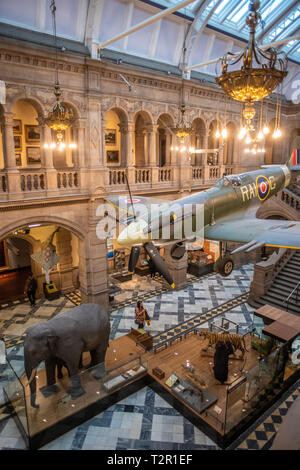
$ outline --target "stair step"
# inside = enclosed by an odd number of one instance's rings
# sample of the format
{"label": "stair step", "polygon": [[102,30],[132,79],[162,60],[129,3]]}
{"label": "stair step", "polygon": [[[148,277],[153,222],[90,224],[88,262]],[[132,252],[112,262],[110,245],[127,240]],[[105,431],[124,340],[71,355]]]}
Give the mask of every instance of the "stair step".
{"label": "stair step", "polygon": [[[294,287],[290,286],[284,286],[276,282],[275,281],[268,291],[268,292],[272,290],[272,291],[280,293],[286,298],[293,290]],[[299,297],[300,299],[300,296]]]}
{"label": "stair step", "polygon": [[294,288],[297,284],[297,281],[295,280],[288,280],[284,278],[278,277],[276,277],[273,282],[274,285],[275,283],[281,285],[282,287],[286,287],[290,289]]}
{"label": "stair step", "polygon": [[290,260],[287,264],[286,266],[289,267],[296,268],[294,269],[299,270],[300,268],[300,259],[299,262],[293,261],[295,260]]}
{"label": "stair step", "polygon": [[284,267],[280,274],[287,275],[285,276],[293,278],[299,281],[300,279],[300,274],[288,268]]}
{"label": "stair step", "polygon": [[285,311],[290,311],[288,312],[294,313],[299,315],[300,313],[300,306],[296,307],[290,303],[287,310],[287,306],[282,304],[282,302],[281,301],[277,301],[267,295],[266,295],[262,297],[262,299],[265,303],[280,309]]}
{"label": "stair step", "polygon": [[[281,294],[276,291],[272,291],[270,288],[265,295],[270,297],[271,298],[275,300],[273,301],[277,301],[282,304],[283,304],[285,300],[286,300],[288,296],[284,295],[279,295]],[[300,311],[300,305],[299,300],[296,304],[296,298],[293,297],[290,301],[289,304],[299,308]],[[286,305],[285,303],[284,305]]]}

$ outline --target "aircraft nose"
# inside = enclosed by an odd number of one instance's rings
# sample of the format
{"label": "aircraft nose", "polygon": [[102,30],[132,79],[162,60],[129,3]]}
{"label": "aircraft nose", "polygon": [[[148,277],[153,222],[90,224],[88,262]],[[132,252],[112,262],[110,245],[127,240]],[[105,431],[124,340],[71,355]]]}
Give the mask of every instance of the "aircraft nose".
{"label": "aircraft nose", "polygon": [[129,247],[134,245],[138,243],[145,243],[150,237],[149,233],[144,234],[143,229],[149,225],[144,221],[140,221],[138,222],[133,222],[121,232],[117,240],[119,245]]}

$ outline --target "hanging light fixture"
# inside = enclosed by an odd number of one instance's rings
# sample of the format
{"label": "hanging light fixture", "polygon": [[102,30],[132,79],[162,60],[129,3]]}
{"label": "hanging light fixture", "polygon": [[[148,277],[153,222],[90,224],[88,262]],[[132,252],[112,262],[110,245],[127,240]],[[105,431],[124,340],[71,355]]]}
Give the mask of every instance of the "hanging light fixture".
{"label": "hanging light fixture", "polygon": [[[56,9],[55,0],[51,1],[50,9],[52,14],[53,26],[53,32],[55,43],[55,66],[56,78],[54,88],[54,93],[56,101],[53,107],[49,110],[48,115],[45,119],[45,123],[54,131],[56,132],[56,142],[46,143],[43,147],[53,149],[57,148],[61,151],[65,149],[67,145],[64,140],[64,132],[71,127],[75,119],[72,110],[67,108],[62,105],[60,101],[61,93],[58,76],[58,66],[56,25]],[[68,146],[70,149],[78,147],[75,143],[70,143]]]}
{"label": "hanging light fixture", "polygon": [[[250,29],[250,37],[247,46],[241,55],[233,62],[230,59],[230,54],[225,55],[221,61],[222,74],[216,78],[216,82],[220,85],[226,94],[235,100],[245,103],[243,113],[244,118],[248,129],[252,127],[251,123],[255,115],[254,102],[260,101],[271,95],[287,74],[287,60],[286,55],[282,52],[278,52],[273,49],[266,51],[262,51],[258,46],[255,40],[255,31],[258,24],[262,19],[258,11],[260,6],[260,0],[250,0],[249,7],[249,15],[247,16],[246,23]],[[242,60],[243,64],[239,70],[228,71],[229,64],[234,65]]]}
{"label": "hanging light fixture", "polygon": [[193,132],[192,128],[186,120],[185,117],[185,112],[186,110],[184,102],[184,82],[182,79],[181,96],[180,117],[177,123],[176,127],[172,128],[173,133],[179,138],[181,145],[182,143],[181,148],[185,142],[185,139],[189,137],[192,133]]}

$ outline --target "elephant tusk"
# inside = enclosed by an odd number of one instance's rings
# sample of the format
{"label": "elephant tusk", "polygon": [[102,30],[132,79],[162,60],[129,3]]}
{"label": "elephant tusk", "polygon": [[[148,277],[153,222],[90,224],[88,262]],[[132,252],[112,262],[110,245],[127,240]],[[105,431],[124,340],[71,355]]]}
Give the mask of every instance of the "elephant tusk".
{"label": "elephant tusk", "polygon": [[30,377],[28,381],[28,385],[30,385],[30,384],[34,378],[36,374],[37,370],[37,368],[35,368],[32,372]]}

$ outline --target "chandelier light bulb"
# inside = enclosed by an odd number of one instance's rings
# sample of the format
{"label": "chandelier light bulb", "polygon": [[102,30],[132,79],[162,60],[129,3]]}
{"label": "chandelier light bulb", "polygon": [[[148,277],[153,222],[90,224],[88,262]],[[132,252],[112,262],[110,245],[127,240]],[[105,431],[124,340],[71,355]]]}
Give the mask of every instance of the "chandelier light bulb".
{"label": "chandelier light bulb", "polygon": [[258,139],[261,140],[262,140],[264,136],[262,132],[260,131],[257,136]]}
{"label": "chandelier light bulb", "polygon": [[222,136],[223,138],[227,138],[228,134],[228,132],[226,128],[225,127],[222,131]]}
{"label": "chandelier light bulb", "polygon": [[250,136],[248,135],[246,139],[246,143],[248,144],[252,143],[250,142],[252,141]]}
{"label": "chandelier light bulb", "polygon": [[177,152],[179,149],[179,147],[177,145],[175,149]]}
{"label": "chandelier light bulb", "polygon": [[263,133],[266,135],[269,134],[270,130],[268,126],[266,124],[263,129]]}
{"label": "chandelier light bulb", "polygon": [[50,146],[46,143],[45,145],[44,143],[44,149],[48,149],[49,147]]}
{"label": "chandelier light bulb", "polygon": [[172,145],[170,149],[172,152],[174,149],[174,147]]}
{"label": "chandelier light bulb", "polygon": [[255,149],[252,149],[252,153],[255,154],[257,153]]}
{"label": "chandelier light bulb", "polygon": [[245,153],[250,153],[250,149],[248,147],[246,150],[245,148]]}
{"label": "chandelier light bulb", "polygon": [[215,135],[217,137],[215,138],[220,138],[221,136],[220,132],[219,131],[218,129]]}
{"label": "chandelier light bulb", "polygon": [[50,146],[51,150],[52,149],[56,148],[56,144],[55,143],[51,143]]}

